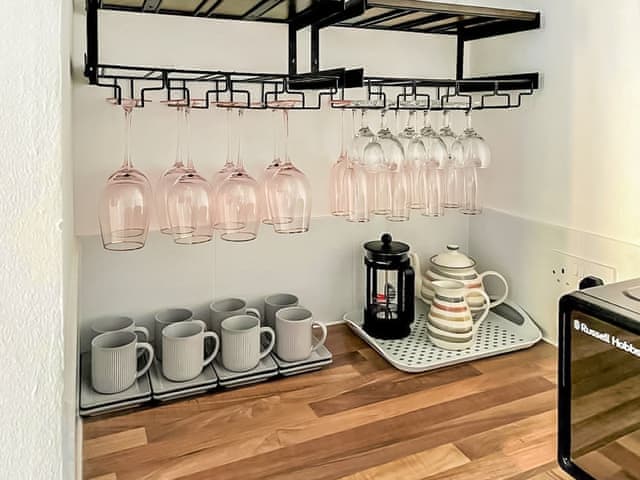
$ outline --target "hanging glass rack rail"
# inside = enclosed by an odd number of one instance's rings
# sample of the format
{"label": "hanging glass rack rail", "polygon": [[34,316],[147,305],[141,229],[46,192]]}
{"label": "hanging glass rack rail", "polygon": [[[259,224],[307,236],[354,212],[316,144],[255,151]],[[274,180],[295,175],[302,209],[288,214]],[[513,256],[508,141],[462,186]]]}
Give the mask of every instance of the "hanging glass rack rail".
{"label": "hanging glass rack rail", "polygon": [[[113,96],[118,102],[124,97],[140,98],[139,107],[151,97],[162,95],[168,100],[182,99],[191,103],[194,108],[207,108],[214,103],[229,102],[254,109],[271,108],[281,100],[296,100],[294,109],[320,109],[325,98],[336,108],[349,108],[344,100],[351,95],[350,89],[360,89],[361,99],[357,104],[361,108],[451,109],[516,108],[521,105],[522,98],[533,93],[539,86],[539,73],[531,73],[474,78],[464,78],[463,73],[465,41],[536,29],[540,27],[540,13],[534,12],[491,8],[417,0],[87,0],[87,53],[85,59],[85,74],[91,84],[113,89]],[[100,64],[98,59],[99,29],[98,14],[99,10],[109,10],[223,19],[279,23],[288,27],[288,73],[229,72]],[[382,77],[365,77],[363,69],[344,69],[320,70],[320,30],[329,26],[448,35],[457,37],[456,74],[455,79],[431,79]],[[311,40],[311,72],[297,73],[297,32],[310,26]]]}

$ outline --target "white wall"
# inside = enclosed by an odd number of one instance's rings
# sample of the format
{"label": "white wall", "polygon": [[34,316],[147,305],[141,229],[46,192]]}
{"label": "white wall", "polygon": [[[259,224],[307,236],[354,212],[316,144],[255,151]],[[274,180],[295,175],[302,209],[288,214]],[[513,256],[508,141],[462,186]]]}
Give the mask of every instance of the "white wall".
{"label": "white wall", "polygon": [[0,477],[10,479],[62,479],[73,461],[73,420],[67,417],[63,423],[63,252],[71,252],[71,244],[63,239],[63,172],[64,140],[69,138],[63,129],[64,104],[68,102],[68,49],[65,45],[69,38],[67,16],[71,14],[59,1],[47,0],[34,5],[26,2],[2,2],[0,9],[3,25],[0,31],[0,96],[3,112],[0,122],[0,163],[3,173],[0,177],[0,187],[3,197],[0,207],[0,281],[3,290],[0,305],[0,361],[2,365],[2,382],[0,388]]}
{"label": "white wall", "polygon": [[[201,317],[206,317],[208,303],[215,298],[241,295],[257,306],[264,295],[279,291],[292,291],[325,322],[337,322],[345,312],[362,304],[362,243],[390,230],[397,239],[408,241],[425,258],[452,242],[466,246],[468,222],[461,214],[431,221],[418,215],[406,225],[394,225],[380,219],[367,225],[354,225],[328,216],[328,179],[330,166],[339,153],[339,112],[326,109],[319,112],[292,112],[290,116],[291,158],[311,178],[314,206],[311,232],[295,237],[278,236],[264,226],[257,241],[237,246],[218,240],[211,244],[187,247],[174,245],[168,237],[153,233],[144,249],[133,253],[110,253],[103,250],[98,236],[97,209],[100,191],[108,175],[120,165],[122,152],[122,112],[103,101],[110,91],[89,86],[79,74],[83,51],[84,15],[76,11],[74,57],[76,76],[73,88],[74,108],[75,222],[82,249],[80,273],[79,312],[82,350],[88,349],[87,329],[92,319],[104,314],[127,313],[142,323],[150,323],[154,311],[170,305],[192,305]],[[214,21],[210,20],[107,12],[101,15],[103,62],[277,72],[286,71],[286,27],[279,25]],[[455,42],[446,37],[362,31],[336,28],[321,32],[321,67],[366,66],[368,74],[426,75],[451,76],[455,68]],[[175,148],[175,112],[156,101],[134,113],[134,163],[156,180],[173,160]],[[193,140],[192,149],[196,165],[208,178],[223,163],[225,154],[225,112],[215,109],[192,112]],[[272,158],[272,112],[246,112],[245,117],[245,164],[256,178]],[[308,37],[301,31],[299,50],[304,68]],[[370,114],[371,127],[378,128],[378,117]]]}
{"label": "white wall", "polygon": [[636,52],[640,37],[637,25],[640,18],[640,3],[635,0],[620,0],[615,2],[534,0],[491,0],[495,7],[538,9],[543,12],[543,26],[541,30],[473,42],[471,49],[470,74],[482,74],[539,71],[543,76],[543,88],[514,112],[489,111],[475,114],[477,130],[490,141],[494,155],[491,169],[485,172],[485,205],[496,210],[470,222],[470,250],[486,265],[501,268],[512,281],[514,298],[525,306],[543,326],[549,338],[556,339],[557,293],[551,273],[551,251],[556,249],[617,268],[618,280],[640,276],[640,224],[638,220],[637,205],[640,146],[634,133],[640,98],[637,93],[640,76],[640,65]]}

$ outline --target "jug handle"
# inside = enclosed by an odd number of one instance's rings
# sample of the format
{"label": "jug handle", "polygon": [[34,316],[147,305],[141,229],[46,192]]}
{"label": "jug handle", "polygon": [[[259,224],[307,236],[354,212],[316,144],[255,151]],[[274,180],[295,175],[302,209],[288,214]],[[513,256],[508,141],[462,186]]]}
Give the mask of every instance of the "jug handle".
{"label": "jug handle", "polygon": [[472,294],[476,294],[480,295],[484,297],[485,301],[483,309],[484,310],[482,314],[478,320],[473,322],[473,329],[474,335],[482,322],[486,319],[490,310],[491,306],[491,301],[489,297],[483,289],[477,288],[468,290],[465,294],[465,299]]}
{"label": "jug handle", "polygon": [[422,271],[420,265],[420,261],[418,255],[415,253],[411,252],[409,253],[410,263],[413,268],[415,280],[414,285],[414,292],[416,296],[420,296],[422,285]]}
{"label": "jug handle", "polygon": [[504,291],[503,295],[499,298],[490,303],[490,309],[504,302],[507,297],[509,292],[509,288],[506,280],[504,276],[499,273],[495,271],[486,271],[478,276],[481,282],[484,283],[484,278],[487,276],[496,276],[503,283],[504,287]]}

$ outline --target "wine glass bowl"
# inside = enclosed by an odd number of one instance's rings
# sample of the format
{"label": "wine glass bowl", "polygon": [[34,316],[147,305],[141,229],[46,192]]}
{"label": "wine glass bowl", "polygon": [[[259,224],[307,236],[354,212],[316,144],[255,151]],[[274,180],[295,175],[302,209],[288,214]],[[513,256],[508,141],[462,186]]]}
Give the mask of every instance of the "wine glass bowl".
{"label": "wine glass bowl", "polygon": [[167,210],[174,242],[180,245],[188,245],[204,243],[212,240],[214,232],[212,218],[213,210],[211,202],[213,192],[211,186],[204,177],[193,170],[182,175],[174,184],[169,191],[167,197]]}

